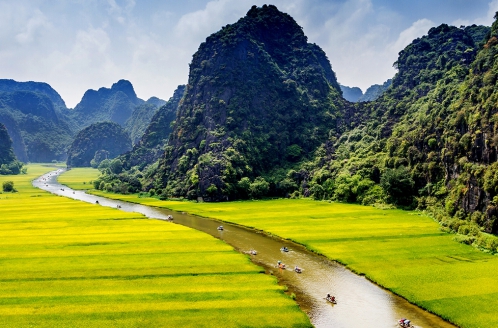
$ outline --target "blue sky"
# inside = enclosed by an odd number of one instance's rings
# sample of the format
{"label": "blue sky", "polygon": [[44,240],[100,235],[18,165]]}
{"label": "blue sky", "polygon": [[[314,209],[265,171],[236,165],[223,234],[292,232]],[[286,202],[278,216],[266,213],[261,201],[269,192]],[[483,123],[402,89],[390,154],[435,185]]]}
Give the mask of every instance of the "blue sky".
{"label": "blue sky", "polygon": [[139,97],[145,99],[154,96],[167,100],[172,94],[177,85],[188,83],[188,65],[201,42],[224,25],[234,23],[248,11],[252,5],[274,4],[282,11],[291,15],[303,29],[310,42],[318,44],[326,53],[341,85],[361,87],[363,91],[372,84],[379,84],[396,74],[392,66],[400,51],[415,38],[424,35],[432,27],[444,23],[458,26],[474,24],[491,25],[494,14],[498,9],[498,0],[275,0],[270,2],[255,0],[79,0],[0,0],[0,77],[22,81],[42,81],[51,84],[61,95],[69,107],[74,107],[87,89],[107,88],[120,79],[131,80]]}

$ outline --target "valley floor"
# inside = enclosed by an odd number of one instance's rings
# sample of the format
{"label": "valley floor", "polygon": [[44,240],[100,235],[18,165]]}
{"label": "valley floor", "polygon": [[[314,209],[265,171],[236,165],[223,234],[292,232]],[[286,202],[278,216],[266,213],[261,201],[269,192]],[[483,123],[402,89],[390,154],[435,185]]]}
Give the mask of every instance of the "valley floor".
{"label": "valley floor", "polygon": [[[153,198],[142,198],[137,195],[122,195],[100,192],[93,192],[106,197],[176,210],[251,227],[300,243],[310,249],[342,263],[355,272],[404,297],[410,301],[462,327],[498,327],[498,317],[495,310],[498,306],[498,257],[483,252],[455,241],[453,235],[442,232],[436,222],[420,213],[397,210],[383,210],[359,205],[323,202],[301,199],[294,200],[288,199],[218,203],[200,203],[173,201],[163,201]],[[64,174],[59,181],[70,184],[71,176],[63,180]],[[76,171],[65,174],[78,175]]]}
{"label": "valley floor", "polygon": [[250,262],[247,256],[238,253],[221,241],[198,231],[181,226],[147,219],[138,214],[125,212],[56,196],[32,187],[31,181],[44,173],[54,169],[38,165],[28,165],[28,175],[0,176],[0,184],[4,181],[13,181],[18,193],[0,193],[0,306],[0,327],[213,327],[268,326],[311,327],[309,320],[272,276],[260,274],[261,269]]}

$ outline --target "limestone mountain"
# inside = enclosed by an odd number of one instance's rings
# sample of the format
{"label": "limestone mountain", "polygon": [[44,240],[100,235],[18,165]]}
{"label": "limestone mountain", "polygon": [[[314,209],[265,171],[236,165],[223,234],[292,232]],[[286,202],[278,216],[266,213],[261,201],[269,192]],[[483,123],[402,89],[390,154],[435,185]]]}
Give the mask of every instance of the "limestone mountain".
{"label": "limestone mountain", "polygon": [[43,94],[47,96],[51,100],[54,105],[54,107],[60,110],[67,109],[66,105],[64,101],[58,93],[49,84],[42,82],[36,82],[32,81],[24,82],[20,82],[10,79],[0,79],[0,91],[3,92],[28,91]]}
{"label": "limestone mountain", "polygon": [[[166,188],[164,193],[177,196],[204,197],[214,200],[235,198],[246,193],[245,187],[239,188],[241,179],[259,181],[271,171],[294,165],[308,156],[327,138],[330,130],[336,131],[341,123],[343,100],[340,89],[325,53],[315,44],[308,43],[301,27],[288,15],[279,11],[275,6],[265,5],[259,8],[253,5],[247,15],[234,24],[225,26],[218,32],[208,37],[195,54],[190,65],[189,79],[184,98],[178,109],[177,118],[167,146],[165,155],[149,184],[157,188]],[[280,181],[272,181],[271,187],[275,193],[284,192],[285,186],[278,190]]]}
{"label": "limestone mountain", "polygon": [[95,123],[80,131],[75,138],[68,152],[67,163],[67,167],[87,167],[91,166],[93,160],[97,165],[105,159],[112,159],[130,150],[131,148],[131,140],[128,134],[119,124],[112,122],[101,122]]}
{"label": "limestone mountain", "polygon": [[135,107],[144,103],[144,100],[138,98],[131,83],[126,80],[120,80],[108,88],[103,87],[96,90],[87,90],[82,99],[71,112],[70,116],[76,126],[80,129],[94,123],[108,121],[117,123],[124,127],[126,121],[130,118]]}
{"label": "limestone mountain", "polygon": [[357,101],[360,102],[372,101],[378,99],[388,88],[391,84],[393,79],[389,79],[381,85],[379,84],[375,84],[369,87],[365,92],[365,93],[358,98]]}
{"label": "limestone mountain", "polygon": [[375,101],[355,104],[356,108],[352,113],[350,130],[328,144],[324,144],[314,162],[316,166],[302,167],[301,179],[294,181],[302,187],[301,192],[319,199],[331,199],[369,204],[377,202],[388,202],[398,205],[431,210],[444,226],[460,232],[477,232],[465,239],[472,244],[481,228],[489,232],[498,233],[496,205],[495,173],[496,151],[494,140],[496,131],[494,103],[496,74],[494,70],[498,63],[494,57],[498,51],[495,23],[492,30],[482,26],[455,27],[444,24],[430,29],[427,35],[417,39],[400,52],[396,65],[399,71],[392,80],[392,85]]}
{"label": "limestone mountain", "polygon": [[160,107],[167,103],[163,100],[156,97],[152,97],[143,104],[139,105],[134,108],[130,117],[125,123],[124,126],[125,130],[129,133],[134,145],[140,140],[151,121],[152,118],[156,113]]}
{"label": "limestone mountain", "polygon": [[352,102],[357,102],[363,95],[363,94],[362,90],[358,87],[353,87],[345,86],[340,84],[340,87],[344,98],[349,101]]}
{"label": "limestone mountain", "polygon": [[[66,109],[59,107],[64,104],[57,100],[61,98],[55,95],[49,96],[50,92],[43,92],[22,90],[22,87],[33,85],[31,84],[16,84],[10,79],[8,85],[12,86],[17,86],[18,91],[0,91],[0,122],[5,125],[13,141],[14,151],[18,159],[25,162],[29,161],[36,162],[49,162],[53,160],[61,160],[65,159],[67,148],[71,142],[73,133],[61,112]],[[42,86],[45,91],[49,91],[54,90],[41,83],[32,83],[36,86]],[[54,99],[59,102],[54,103],[52,99]],[[13,87],[9,90],[17,89]]]}
{"label": "limestone mountain", "polygon": [[136,143],[131,151],[121,156],[125,166],[128,170],[136,166],[141,170],[147,166],[156,162],[164,153],[164,147],[167,143],[170,134],[172,130],[171,124],[173,123],[176,117],[178,107],[185,91],[185,85],[180,85],[174,92],[173,96],[162,106],[156,111],[140,141]]}
{"label": "limestone mountain", "polygon": [[13,174],[19,174],[21,171],[22,163],[18,162],[15,156],[12,146],[12,140],[11,140],[7,130],[4,125],[0,122],[0,175]]}

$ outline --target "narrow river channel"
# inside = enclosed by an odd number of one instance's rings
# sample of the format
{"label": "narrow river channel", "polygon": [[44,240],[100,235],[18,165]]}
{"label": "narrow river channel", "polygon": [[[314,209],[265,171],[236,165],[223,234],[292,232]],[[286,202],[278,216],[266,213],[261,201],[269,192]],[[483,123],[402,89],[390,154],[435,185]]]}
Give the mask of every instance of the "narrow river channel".
{"label": "narrow river channel", "polygon": [[[396,327],[398,318],[408,318],[417,327],[455,327],[442,319],[412,304],[400,297],[349,271],[341,265],[308,251],[303,247],[293,243],[276,239],[255,231],[224,223],[224,231],[217,230],[220,222],[187,214],[109,199],[87,194],[83,191],[73,190],[57,183],[57,176],[64,170],[59,170],[45,174],[32,182],[34,186],[55,194],[92,203],[115,208],[119,205],[121,210],[129,212],[138,212],[152,219],[166,220],[168,215],[174,215],[174,220],[165,224],[180,224],[204,232],[222,240],[242,253],[254,249],[258,251],[257,255],[250,255],[253,262],[265,268],[266,273],[275,275],[281,284],[288,286],[290,291],[296,294],[296,299],[302,310],[306,312],[315,327],[349,328],[354,327]],[[324,298],[328,292],[337,297],[337,304],[330,304]],[[277,269],[277,261],[281,261],[287,265],[287,270]],[[304,269],[300,275],[293,271],[294,265]],[[290,252],[279,251],[282,246],[287,246]]]}

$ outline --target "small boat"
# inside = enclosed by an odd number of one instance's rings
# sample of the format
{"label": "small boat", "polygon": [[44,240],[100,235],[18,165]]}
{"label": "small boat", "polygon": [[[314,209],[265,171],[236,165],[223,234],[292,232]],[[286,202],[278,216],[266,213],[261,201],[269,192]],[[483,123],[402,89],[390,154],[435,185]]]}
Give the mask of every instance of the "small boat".
{"label": "small boat", "polygon": [[337,302],[334,296],[330,296],[332,297],[326,297],[326,300],[331,303],[333,304],[337,304]]}
{"label": "small boat", "polygon": [[302,269],[296,266],[294,269],[295,272],[298,273],[302,273]]}
{"label": "small boat", "polygon": [[411,321],[410,320],[405,318],[402,318],[398,320],[398,323],[400,327],[404,327],[405,328],[409,327],[413,327],[415,326],[411,325]]}
{"label": "small boat", "polygon": [[257,251],[253,249],[249,251],[249,254],[253,255],[257,255]]}
{"label": "small boat", "polygon": [[222,231],[224,230],[224,228],[221,224],[220,226],[218,226],[217,230]]}
{"label": "small boat", "polygon": [[169,221],[172,221],[173,220],[173,216],[171,215],[169,215],[165,218]]}
{"label": "small boat", "polygon": [[284,246],[284,248],[283,246],[280,250],[284,252],[289,252],[289,249],[288,248]]}
{"label": "small boat", "polygon": [[277,267],[280,269],[285,269],[286,267],[286,265],[279,260],[277,263]]}

